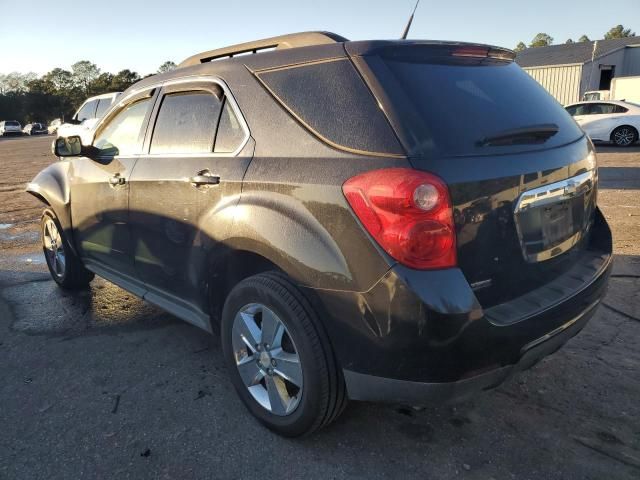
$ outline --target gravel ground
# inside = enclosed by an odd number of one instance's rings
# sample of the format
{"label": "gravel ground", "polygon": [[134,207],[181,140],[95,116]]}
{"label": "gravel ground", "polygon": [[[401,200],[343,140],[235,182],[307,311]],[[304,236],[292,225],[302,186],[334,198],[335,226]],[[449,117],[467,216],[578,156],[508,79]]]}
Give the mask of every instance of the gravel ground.
{"label": "gravel ground", "polygon": [[352,403],[337,423],[309,438],[287,441],[262,428],[245,411],[227,379],[218,340],[186,324],[100,279],[94,281],[90,290],[77,294],[62,293],[48,277],[38,242],[39,202],[23,192],[25,183],[54,159],[49,152],[50,138],[0,139],[0,412],[0,479],[107,478],[301,478],[635,479],[640,478],[640,156],[640,147],[623,150],[599,147],[600,185],[599,203],[614,230],[616,259],[611,287],[604,304],[585,330],[557,353],[493,391],[486,392],[466,403],[423,409],[401,406]]}

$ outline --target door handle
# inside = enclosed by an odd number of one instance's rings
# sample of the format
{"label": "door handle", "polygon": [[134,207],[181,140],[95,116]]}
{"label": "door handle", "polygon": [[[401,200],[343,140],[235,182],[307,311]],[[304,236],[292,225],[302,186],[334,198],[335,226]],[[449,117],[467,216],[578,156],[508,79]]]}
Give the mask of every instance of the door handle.
{"label": "door handle", "polygon": [[114,187],[117,186],[123,185],[126,183],[126,179],[123,177],[118,173],[115,174],[115,175],[109,178],[109,184]]}
{"label": "door handle", "polygon": [[211,173],[209,170],[204,170],[199,172],[194,176],[189,179],[190,183],[196,187],[200,186],[209,185],[218,185],[220,182],[220,177]]}

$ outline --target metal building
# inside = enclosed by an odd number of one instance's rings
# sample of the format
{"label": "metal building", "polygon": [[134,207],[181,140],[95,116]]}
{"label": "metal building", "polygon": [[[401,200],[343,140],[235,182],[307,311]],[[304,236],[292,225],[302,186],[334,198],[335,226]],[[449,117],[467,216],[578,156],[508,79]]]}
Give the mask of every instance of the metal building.
{"label": "metal building", "polygon": [[581,100],[585,91],[606,90],[610,88],[611,79],[615,77],[640,75],[640,37],[629,37],[620,39],[602,40],[549,46],[545,47],[528,48],[518,53],[516,59],[517,63],[552,94],[558,101],[564,105]]}

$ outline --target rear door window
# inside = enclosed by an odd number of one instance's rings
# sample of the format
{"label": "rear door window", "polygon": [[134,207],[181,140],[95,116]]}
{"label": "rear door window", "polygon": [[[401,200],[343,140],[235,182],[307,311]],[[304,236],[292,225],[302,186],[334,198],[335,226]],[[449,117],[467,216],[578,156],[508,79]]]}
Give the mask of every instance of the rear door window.
{"label": "rear door window", "polygon": [[228,100],[225,99],[216,135],[214,151],[217,153],[230,153],[235,151],[241,146],[246,134],[239,120],[233,110]]}
{"label": "rear door window", "polygon": [[99,100],[96,112],[96,118],[102,118],[111,105],[112,103],[112,98],[104,98]]}
{"label": "rear door window", "polygon": [[602,103],[591,104],[590,114],[598,115],[601,114],[610,114],[615,112],[616,104]]}
{"label": "rear door window", "polygon": [[83,105],[76,115],[76,120],[81,121],[85,121],[83,120],[95,118],[95,114],[98,103],[98,100],[93,100]]}
{"label": "rear door window", "polygon": [[431,59],[422,57],[418,48],[415,53],[397,54],[375,64],[380,78],[391,99],[402,97],[397,103],[407,106],[406,118],[419,118],[424,125],[406,125],[407,130],[417,137],[424,152],[447,156],[481,155],[522,151],[542,146],[522,143],[489,147],[483,140],[511,131],[546,125],[556,125],[559,131],[544,142],[544,148],[556,146],[574,141],[583,135],[579,128],[563,108],[534,80],[515,63],[501,61],[454,59]]}
{"label": "rear door window", "polygon": [[221,110],[221,100],[210,92],[200,91],[191,91],[165,94],[156,119],[150,146],[150,154],[182,153],[188,154],[213,152],[216,129]]}

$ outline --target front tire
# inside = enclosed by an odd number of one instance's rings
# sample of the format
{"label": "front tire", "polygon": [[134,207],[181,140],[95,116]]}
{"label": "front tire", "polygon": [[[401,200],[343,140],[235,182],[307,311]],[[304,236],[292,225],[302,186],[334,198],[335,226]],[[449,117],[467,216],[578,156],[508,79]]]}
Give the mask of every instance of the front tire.
{"label": "front tire", "polygon": [[638,132],[634,127],[624,125],[620,126],[613,130],[611,137],[612,142],[618,146],[623,147],[628,147],[634,144],[638,139]]}
{"label": "front tire", "polygon": [[294,437],[308,434],[332,422],[342,411],[346,404],[345,385],[328,339],[310,304],[286,276],[274,271],[247,278],[234,287],[227,298],[223,309],[221,331],[224,356],[232,383],[244,404],[255,417],[268,428],[284,436]]}
{"label": "front tire", "polygon": [[44,253],[47,266],[53,279],[60,287],[71,290],[83,289],[87,287],[94,277],[94,274],[85,268],[79,257],[75,254],[71,248],[68,240],[55,214],[52,210],[48,209],[44,211],[41,222],[41,235]]}

